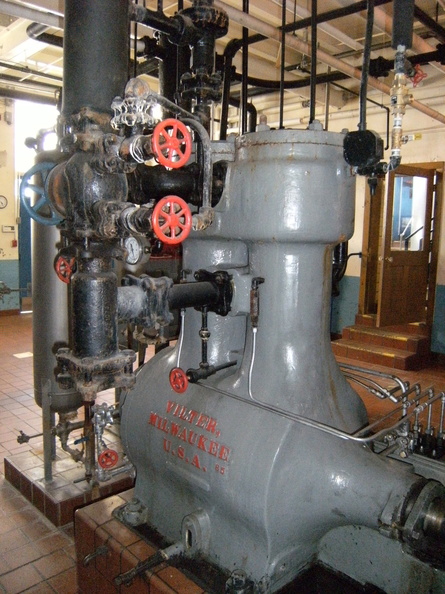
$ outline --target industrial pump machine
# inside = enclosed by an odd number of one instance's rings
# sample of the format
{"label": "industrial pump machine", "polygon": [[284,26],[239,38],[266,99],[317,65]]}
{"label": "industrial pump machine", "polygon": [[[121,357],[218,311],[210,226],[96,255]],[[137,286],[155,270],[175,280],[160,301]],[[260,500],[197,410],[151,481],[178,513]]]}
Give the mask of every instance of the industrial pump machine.
{"label": "industrial pump machine", "polygon": [[[46,181],[42,199],[29,207],[35,215],[56,224],[63,238],[55,259],[57,276],[69,286],[69,340],[57,351],[57,398],[52,400],[56,412],[85,407],[86,477],[94,484],[114,467],[113,453],[104,447],[102,430],[108,420],[119,417],[122,446],[136,474],[134,497],[119,513],[119,519],[133,526],[149,525],[170,543],[159,560],[181,557],[204,560],[224,575],[226,593],[270,593],[279,591],[317,561],[387,592],[444,592],[445,487],[443,463],[429,458],[425,468],[413,452],[413,422],[423,410],[445,406],[444,395],[409,391],[407,385],[388,393],[401,417],[385,429],[369,426],[364,405],[341,371],[331,351],[329,328],[333,247],[353,236],[356,172],[374,177],[400,163],[398,137],[401,109],[396,88],[394,116],[397,121],[390,164],[382,166],[379,151],[360,162],[354,162],[354,143],[343,134],[325,131],[315,118],[305,130],[271,129],[264,123],[236,135],[211,139],[213,103],[221,98],[221,75],[214,65],[215,40],[228,32],[228,17],[218,1],[197,0],[171,17],[125,0],[65,0],[64,79],[57,154],[41,155],[37,171]],[[152,277],[144,271],[122,274],[117,264],[127,257],[135,264],[142,238],[153,248],[182,245],[180,278]],[[158,31],[157,37],[134,41],[140,55],[160,52],[159,93],[152,90],[143,77],[129,76],[129,25],[132,20]],[[119,325],[130,324],[158,342],[177,316],[177,340],[134,371],[135,351],[119,347]],[[121,395],[114,411],[94,407],[97,392],[116,387]],[[443,433],[439,434],[434,447],[443,454]],[[123,575],[115,577],[117,585],[131,582]]]}

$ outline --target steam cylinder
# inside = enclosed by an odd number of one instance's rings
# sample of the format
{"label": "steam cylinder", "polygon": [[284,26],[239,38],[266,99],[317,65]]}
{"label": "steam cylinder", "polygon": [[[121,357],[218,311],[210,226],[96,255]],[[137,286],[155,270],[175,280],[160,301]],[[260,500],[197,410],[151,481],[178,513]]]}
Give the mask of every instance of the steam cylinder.
{"label": "steam cylinder", "polygon": [[[420,477],[374,455],[368,447],[302,425],[289,417],[293,413],[352,433],[367,423],[364,405],[343,377],[331,351],[329,329],[332,247],[353,235],[355,184],[343,157],[343,136],[314,129],[305,131],[270,131],[246,135],[238,139],[228,171],[223,196],[215,211],[215,222],[204,232],[194,233],[184,243],[184,269],[227,270],[232,276],[234,295],[231,314],[223,318],[209,312],[208,362],[216,366],[236,359],[237,365],[177,394],[168,383],[171,368],[197,368],[201,359],[200,312],[186,310],[182,346],[159,354],[139,371],[135,389],[129,393],[123,405],[121,432],[124,446],[137,471],[135,495],[145,507],[147,521],[172,542],[184,538],[184,517],[206,517],[193,536],[209,559],[226,570],[243,569],[256,585],[256,592],[275,592],[314,560],[321,537],[338,526],[356,524],[378,529],[386,521],[400,521],[404,503]],[[249,293],[253,278],[265,278],[259,289],[260,309],[258,332],[253,335],[249,314]]]}
{"label": "steam cylinder", "polygon": [[68,286],[59,280],[54,269],[54,261],[57,256],[60,239],[59,230],[54,226],[46,226],[32,222],[33,259],[32,263],[33,311],[33,351],[34,391],[36,403],[42,407],[42,384],[50,381],[51,411],[61,413],[75,411],[82,405],[81,395],[73,389],[62,389],[57,382],[56,376],[58,371],[55,354],[59,348],[68,346],[69,327],[68,314]]}

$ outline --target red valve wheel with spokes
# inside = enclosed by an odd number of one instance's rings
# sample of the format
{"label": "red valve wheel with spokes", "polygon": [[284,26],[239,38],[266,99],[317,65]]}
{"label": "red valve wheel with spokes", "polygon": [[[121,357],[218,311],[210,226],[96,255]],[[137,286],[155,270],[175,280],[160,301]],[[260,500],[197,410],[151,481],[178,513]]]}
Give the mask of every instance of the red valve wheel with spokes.
{"label": "red valve wheel with spokes", "polygon": [[105,469],[113,468],[117,464],[119,457],[117,452],[111,449],[104,449],[98,457],[98,462],[101,467]]}
{"label": "red valve wheel with spokes", "polygon": [[172,389],[178,393],[183,393],[187,390],[188,386],[188,379],[183,369],[176,367],[171,370],[169,375],[169,379]]}
{"label": "red valve wheel with spokes", "polygon": [[170,118],[161,122],[155,127],[152,137],[152,151],[159,163],[164,166],[175,169],[181,167],[187,163],[190,157],[192,148],[192,141],[190,133],[185,125],[177,119]]}
{"label": "red valve wheel with spokes", "polygon": [[152,225],[154,232],[158,239],[167,244],[173,245],[178,244],[185,240],[190,232],[192,224],[192,217],[191,212],[186,202],[180,197],[171,195],[163,198],[156,205],[153,211],[152,220]]}
{"label": "red valve wheel with spokes", "polygon": [[58,277],[63,283],[69,284],[73,273],[75,268],[76,262],[74,257],[68,258],[70,257],[59,256],[56,262],[55,266],[55,270]]}

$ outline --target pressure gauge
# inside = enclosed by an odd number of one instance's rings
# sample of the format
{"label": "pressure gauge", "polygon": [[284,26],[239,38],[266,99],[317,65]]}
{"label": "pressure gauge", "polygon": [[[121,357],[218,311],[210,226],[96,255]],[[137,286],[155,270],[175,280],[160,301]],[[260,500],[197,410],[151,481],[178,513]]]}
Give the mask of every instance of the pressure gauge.
{"label": "pressure gauge", "polygon": [[125,260],[128,264],[133,265],[137,264],[141,260],[143,253],[143,246],[137,238],[131,236],[126,238],[124,242],[124,246],[126,250],[127,254]]}
{"label": "pressure gauge", "polygon": [[1,209],[5,208],[8,204],[8,201],[6,197],[2,195],[0,195],[0,209]]}

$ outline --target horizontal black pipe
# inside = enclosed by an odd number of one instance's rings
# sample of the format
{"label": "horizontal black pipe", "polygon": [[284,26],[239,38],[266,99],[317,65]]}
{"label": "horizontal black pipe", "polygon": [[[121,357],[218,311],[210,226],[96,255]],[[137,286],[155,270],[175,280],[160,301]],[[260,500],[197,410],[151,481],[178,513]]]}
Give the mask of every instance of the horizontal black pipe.
{"label": "horizontal black pipe", "polygon": [[165,167],[161,166],[148,167],[142,165],[137,167],[135,179],[136,186],[136,197],[137,195],[137,189],[141,190],[142,203],[146,203],[150,200],[157,200],[169,195],[177,195],[187,201],[197,192],[197,180],[198,176],[194,170],[196,168],[185,168],[167,171]]}
{"label": "horizontal black pipe", "polygon": [[46,32],[48,28],[47,26],[36,22],[33,22],[27,27],[26,32],[28,36],[32,39],[51,45],[58,47],[63,48],[63,38]]}
{"label": "horizontal black pipe", "polygon": [[[36,88],[40,88],[44,91],[52,91],[56,92],[60,90],[61,86],[57,86],[52,84],[34,81],[32,81],[32,85]],[[0,75],[0,80],[6,81],[13,84],[27,84],[27,82],[22,80],[22,77],[16,77],[2,73]]]}
{"label": "horizontal black pipe", "polygon": [[408,57],[409,62],[414,65],[418,64],[420,65],[424,65],[430,62],[436,61],[442,64],[445,64],[445,45],[439,44],[434,51],[429,52]]}
{"label": "horizontal black pipe", "polygon": [[170,288],[168,295],[168,302],[170,309],[177,309],[181,308],[209,306],[215,304],[219,299],[220,294],[216,284],[206,281],[202,281],[200,282],[182,283],[174,285]]}
{"label": "horizontal black pipe", "polygon": [[[280,86],[280,82],[271,80],[261,79],[254,77],[248,77],[248,81],[250,85],[260,88],[268,89],[279,90]],[[318,75],[316,78],[316,84],[330,83],[349,78],[346,74],[339,72],[334,72]],[[291,81],[284,81],[284,89],[293,89],[302,88],[310,85],[310,77],[300,79]],[[242,74],[236,73],[234,78],[237,80],[241,80]]]}
{"label": "horizontal black pipe", "polygon": [[[198,282],[182,283],[174,285],[168,289],[167,302],[170,310],[194,307],[210,306],[218,302],[219,298],[219,292],[216,285],[207,281]],[[142,320],[149,314],[148,310],[150,297],[141,286],[125,286],[118,288],[118,296],[117,300],[119,321],[125,321],[130,322],[134,320]]]}
{"label": "horizontal black pipe", "polygon": [[35,103],[52,105],[56,105],[58,100],[55,96],[50,97],[22,91],[11,89],[0,88],[0,97],[28,101]]}
{"label": "horizontal black pipe", "polygon": [[173,40],[181,37],[184,31],[184,27],[181,20],[166,16],[165,14],[159,11],[154,11],[146,8],[141,5],[131,4],[130,7],[130,19],[144,25],[170,36]]}
{"label": "horizontal black pipe", "polygon": [[414,16],[433,33],[441,42],[445,42],[445,29],[438,23],[434,20],[427,14],[425,12],[415,5],[414,8]]}
{"label": "horizontal black pipe", "polygon": [[40,77],[62,82],[62,78],[55,75],[53,75],[26,67],[15,64],[11,64],[7,62],[0,61],[0,67],[17,71],[22,72],[28,75],[38,76]]}

